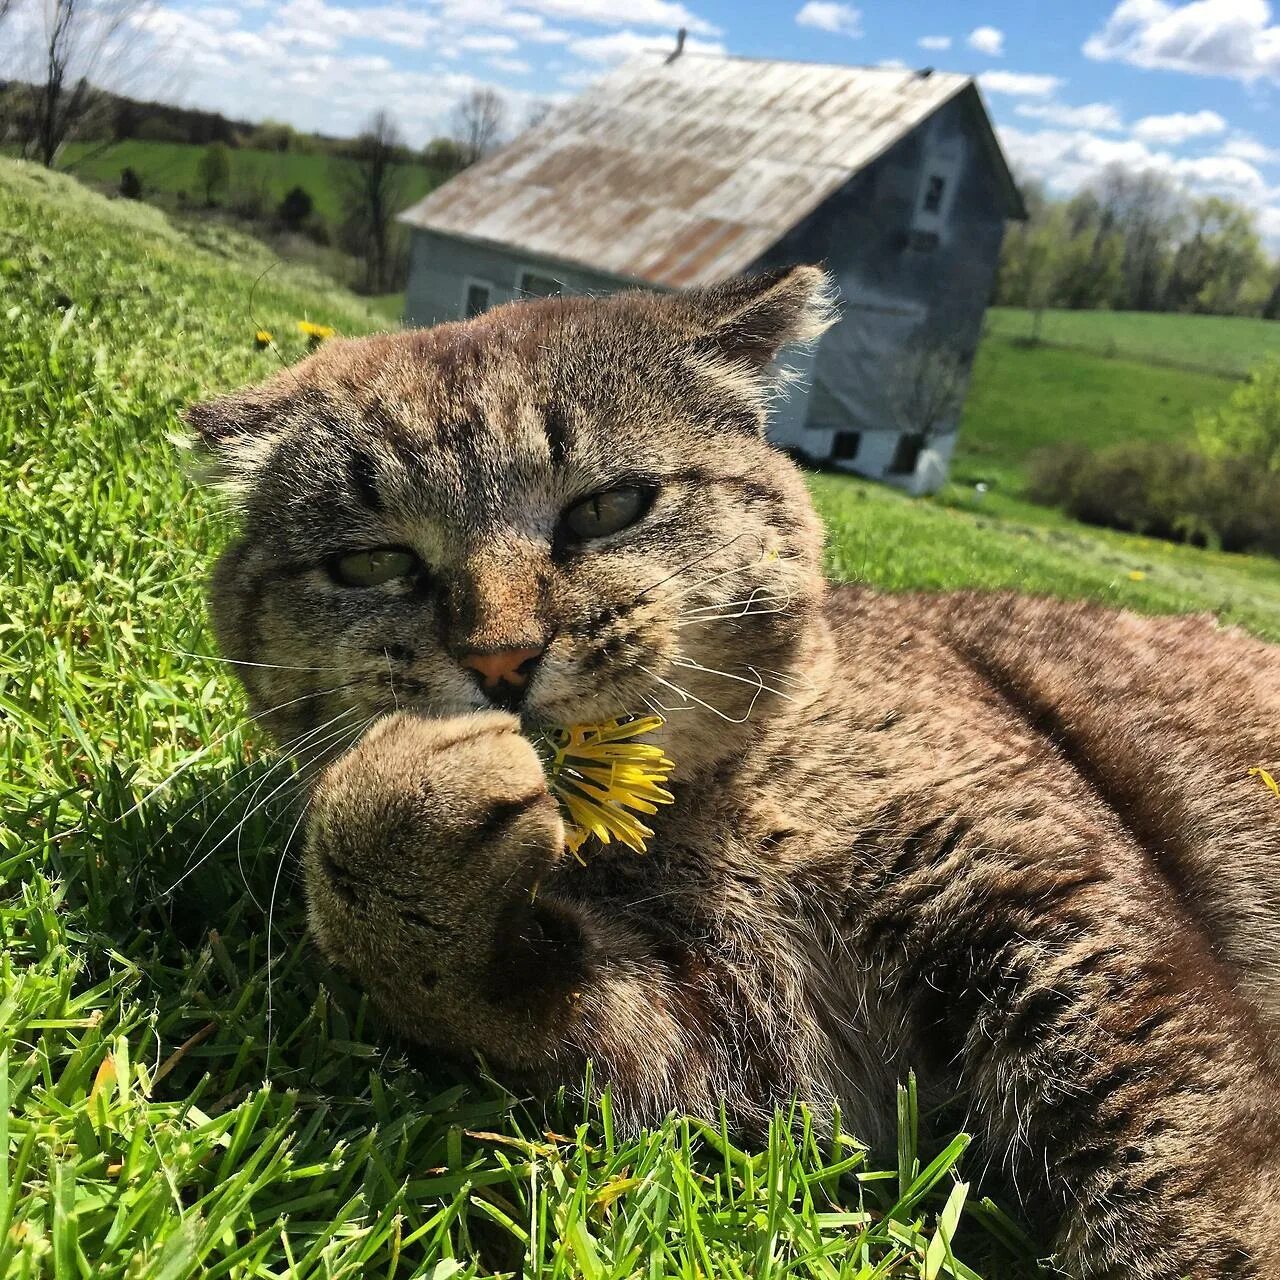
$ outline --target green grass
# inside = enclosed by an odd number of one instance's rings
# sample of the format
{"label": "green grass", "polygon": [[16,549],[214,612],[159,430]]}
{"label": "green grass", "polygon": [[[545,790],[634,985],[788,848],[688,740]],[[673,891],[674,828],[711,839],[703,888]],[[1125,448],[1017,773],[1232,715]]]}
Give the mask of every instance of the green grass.
{"label": "green grass", "polygon": [[[1078,348],[1102,355],[1126,357],[1143,361],[1186,366],[1239,378],[1264,359],[1280,357],[1280,322],[1251,318],[1129,312],[1046,310],[1042,321],[1041,338],[1046,343]],[[990,334],[1011,338],[1025,338],[1032,332],[1032,312],[1016,308],[993,308],[988,311],[987,329]]]}
{"label": "green grass", "polygon": [[262,809],[280,773],[245,717],[237,690],[210,652],[200,599],[203,573],[226,534],[225,520],[168,441],[185,401],[269,373],[276,357],[251,343],[258,322],[276,331],[286,361],[302,353],[294,322],[304,316],[356,334],[374,326],[366,306],[288,265],[261,276],[224,235],[197,228],[199,242],[147,206],[101,199],[66,178],[0,160],[0,520],[7,560],[0,582],[0,1127],[0,1275],[20,1277],[447,1277],[519,1272],[543,1276],[971,1276],[950,1245],[993,1275],[1022,1273],[1035,1247],[957,1174],[966,1139],[917,1149],[913,1099],[904,1092],[899,1159],[876,1169],[854,1135],[817,1136],[799,1111],[749,1150],[722,1129],[677,1118],[634,1139],[615,1135],[608,1107],[588,1112],[570,1094],[538,1104],[511,1098],[479,1068],[462,1072],[400,1045],[307,944],[295,865],[282,857],[293,822],[289,784]]}
{"label": "green grass", "polygon": [[[1237,384],[1230,378],[1045,346],[1029,347],[999,336],[987,336],[979,348],[957,444],[953,478],[963,481],[987,480],[1016,493],[1022,486],[1025,461],[1034,450],[1068,440],[1096,449],[1134,439],[1173,439],[1191,435],[1197,411],[1221,405]],[[1214,326],[1217,317],[1151,317],[1143,320],[1176,319]]]}
{"label": "green grass", "polygon": [[[228,527],[169,441],[184,402],[271,372],[277,357],[252,345],[256,326],[272,328],[287,362],[303,351],[295,321],[306,316],[354,335],[387,323],[366,305],[291,265],[275,266],[255,242],[209,225],[178,229],[146,205],[103,200],[61,176],[0,160],[0,523],[7,560],[0,581],[0,1113],[0,1275],[20,1277],[449,1277],[521,1272],[541,1277],[895,1277],[941,1275],[1004,1277],[1027,1274],[1035,1247],[964,1178],[963,1140],[918,1147],[913,1095],[902,1092],[899,1156],[878,1167],[852,1134],[818,1138],[800,1112],[749,1149],[717,1127],[676,1118],[636,1139],[615,1134],[607,1106],[589,1112],[569,1094],[538,1104],[511,1098],[480,1069],[453,1069],[390,1038],[366,1005],[306,944],[295,865],[283,856],[294,820],[289,783],[250,724],[232,680],[210,655],[200,582]],[[814,476],[813,490],[830,523],[833,573],[888,586],[1017,586],[1165,611],[1209,607],[1280,638],[1280,575],[1275,564],[1087,531],[996,491],[979,500],[957,486],[947,507],[837,476]]]}
{"label": "green grass", "polygon": [[[193,144],[127,140],[103,149],[100,143],[69,143],[60,155],[58,164],[78,177],[117,186],[123,168],[132,167],[141,178],[146,200],[173,207],[179,191],[185,191],[191,204],[203,204],[204,194],[197,167],[204,148]],[[274,207],[285,193],[297,184],[311,194],[316,212],[332,227],[343,220],[341,176],[352,167],[349,160],[317,154],[269,152],[244,148],[230,151],[231,170],[230,191],[216,194],[217,203],[225,204],[238,188],[262,189],[270,193],[270,207]],[[421,198],[438,183],[439,177],[422,165],[404,166],[403,199],[406,205]]]}

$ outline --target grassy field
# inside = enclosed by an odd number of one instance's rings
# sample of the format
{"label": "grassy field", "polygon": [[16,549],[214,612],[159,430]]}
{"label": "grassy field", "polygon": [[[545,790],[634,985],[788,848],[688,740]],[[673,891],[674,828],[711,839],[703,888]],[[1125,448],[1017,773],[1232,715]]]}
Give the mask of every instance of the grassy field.
{"label": "grassy field", "polygon": [[[205,196],[196,170],[204,148],[193,144],[127,140],[103,149],[99,143],[69,143],[63,150],[58,164],[78,177],[117,186],[123,168],[132,167],[142,179],[145,199],[153,203],[176,206],[179,192],[185,192],[191,204],[202,204]],[[239,189],[264,190],[268,195],[268,206],[273,208],[290,188],[301,185],[311,196],[317,213],[332,226],[342,221],[342,180],[352,163],[346,159],[315,154],[283,153],[236,148],[230,152],[231,172],[229,191],[216,195],[222,205]],[[438,183],[438,176],[423,166],[403,166],[401,199],[405,205],[422,197]]]}
{"label": "grassy field", "polygon": [[[1047,346],[1028,347],[1002,336],[988,335],[979,348],[958,441],[953,478],[960,482],[987,481],[1013,493],[1021,488],[1026,458],[1039,447],[1071,440],[1096,449],[1132,439],[1172,439],[1192,434],[1196,411],[1221,405],[1237,384],[1232,378]],[[1151,321],[1190,319],[1214,332],[1218,318],[1154,316]]]}
{"label": "grassy field", "polygon": [[[1042,319],[1041,338],[1044,343],[1077,348],[1097,354],[1192,367],[1239,378],[1264,359],[1280,357],[1280,322],[1241,317],[1217,317],[1126,312],[1047,310]],[[1015,308],[993,308],[988,312],[987,329],[990,334],[1010,338],[1024,338],[1032,334],[1033,312]]]}
{"label": "grassy field", "polygon": [[[200,602],[201,578],[227,531],[226,520],[168,440],[186,401],[270,372],[277,357],[252,345],[259,324],[276,332],[284,361],[300,355],[302,317],[358,334],[387,323],[363,303],[288,265],[262,275],[262,256],[218,230],[177,231],[154,208],[99,198],[61,176],[0,160],[0,520],[7,556],[0,584],[0,1058],[0,1275],[31,1277],[448,1277],[520,1272],[541,1277],[1011,1277],[1029,1273],[1036,1246],[964,1179],[963,1139],[917,1151],[911,1095],[902,1098],[898,1159],[877,1168],[853,1135],[822,1142],[803,1124],[781,1124],[749,1151],[717,1129],[677,1118],[635,1139],[614,1134],[608,1110],[586,1111],[568,1095],[540,1104],[511,1097],[481,1070],[456,1071],[389,1038],[364,1003],[306,945],[295,865],[283,856],[293,821],[291,788],[213,654]],[[825,474],[812,487],[831,525],[831,571],[888,587],[997,585],[1098,598],[1147,610],[1215,609],[1280,639],[1280,572],[1274,564],[1085,530],[997,491],[979,499],[957,488],[950,507]]]}

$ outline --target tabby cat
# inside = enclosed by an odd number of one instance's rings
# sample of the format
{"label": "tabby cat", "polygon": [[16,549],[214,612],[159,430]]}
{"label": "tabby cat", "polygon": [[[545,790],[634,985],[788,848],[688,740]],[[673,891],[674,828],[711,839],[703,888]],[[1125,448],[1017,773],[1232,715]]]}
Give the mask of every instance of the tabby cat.
{"label": "tabby cat", "polygon": [[[632,1127],[679,1109],[758,1127],[796,1095],[878,1142],[896,1083],[914,1068],[925,1097],[976,1130],[1073,1277],[1277,1276],[1280,1272],[1280,809],[1248,769],[1276,762],[1280,651],[1203,617],[1160,619],[1008,594],[887,595],[822,581],[820,527],[797,469],[763,440],[780,347],[817,338],[833,317],[821,271],[800,267],[700,291],[517,303],[430,330],[331,343],[263,385],[190,410],[188,420],[242,507],[242,532],[215,569],[211,608],[223,652],[237,662],[255,711],[311,776],[305,867],[311,929],[326,954],[354,973],[404,1034],[451,1052],[471,1052],[545,1086],[581,1080],[588,1058]],[[565,854],[562,817],[526,733],[658,709],[668,718],[658,738],[678,767],[647,854],[598,845],[582,866]]]}

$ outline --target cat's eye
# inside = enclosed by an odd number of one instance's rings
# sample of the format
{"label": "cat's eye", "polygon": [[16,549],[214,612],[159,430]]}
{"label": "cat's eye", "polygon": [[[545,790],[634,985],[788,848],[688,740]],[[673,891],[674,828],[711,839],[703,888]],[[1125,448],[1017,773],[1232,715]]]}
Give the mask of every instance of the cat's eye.
{"label": "cat's eye", "polygon": [[385,547],[344,553],[331,557],[327,562],[327,568],[332,578],[341,585],[359,588],[375,587],[415,573],[422,565],[415,553],[398,547]]}
{"label": "cat's eye", "polygon": [[562,527],[569,536],[578,541],[597,539],[622,530],[637,522],[650,509],[656,492],[650,486],[624,485],[588,496],[569,508],[562,517]]}

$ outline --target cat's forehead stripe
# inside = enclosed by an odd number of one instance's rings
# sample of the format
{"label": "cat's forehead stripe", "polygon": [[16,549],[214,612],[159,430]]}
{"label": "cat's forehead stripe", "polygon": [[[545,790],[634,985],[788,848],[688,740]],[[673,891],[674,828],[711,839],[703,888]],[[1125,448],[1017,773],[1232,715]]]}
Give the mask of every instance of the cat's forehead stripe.
{"label": "cat's forehead stripe", "polygon": [[363,505],[373,512],[380,513],[384,510],[384,503],[377,484],[377,472],[373,458],[362,449],[356,449],[348,459],[347,472],[353,492]]}
{"label": "cat's forehead stripe", "polygon": [[563,410],[557,405],[553,403],[545,406],[542,411],[543,423],[552,463],[557,466],[563,463],[568,453],[569,444],[567,420]]}

